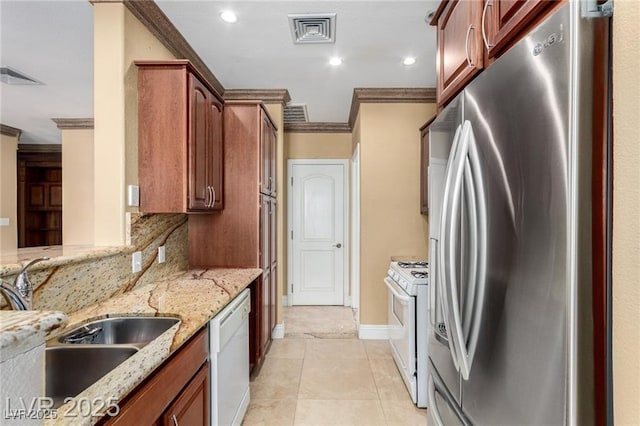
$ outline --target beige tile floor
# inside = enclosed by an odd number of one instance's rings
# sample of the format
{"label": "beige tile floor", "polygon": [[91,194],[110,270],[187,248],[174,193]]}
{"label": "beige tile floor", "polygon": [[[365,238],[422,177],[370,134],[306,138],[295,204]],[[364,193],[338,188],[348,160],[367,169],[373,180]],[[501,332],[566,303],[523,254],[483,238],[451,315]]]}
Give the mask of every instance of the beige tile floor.
{"label": "beige tile floor", "polygon": [[412,402],[391,356],[387,341],[357,340],[354,316],[351,309],[340,307],[289,307],[285,308],[285,338],[274,341],[259,374],[251,383],[251,402],[243,423],[245,426],[258,425],[426,425],[426,410],[416,408]]}

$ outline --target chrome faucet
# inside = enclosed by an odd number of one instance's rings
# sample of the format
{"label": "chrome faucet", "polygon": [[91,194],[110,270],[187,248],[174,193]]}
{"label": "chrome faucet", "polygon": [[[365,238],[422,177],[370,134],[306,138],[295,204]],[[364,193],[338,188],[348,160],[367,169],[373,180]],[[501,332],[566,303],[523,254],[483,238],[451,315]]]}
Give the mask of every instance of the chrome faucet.
{"label": "chrome faucet", "polygon": [[15,278],[13,285],[1,279],[0,288],[3,294],[14,310],[32,310],[33,286],[28,276],[28,270],[32,265],[41,261],[49,260],[49,257],[41,257],[31,261],[24,266]]}
{"label": "chrome faucet", "polygon": [[33,291],[33,286],[29,279],[27,273],[29,268],[36,263],[43,261],[49,260],[49,257],[43,257],[34,259],[25,265],[20,272],[16,277],[14,281],[14,286],[20,293],[29,303],[29,308],[30,310],[32,305]]}
{"label": "chrome faucet", "polygon": [[11,307],[15,310],[30,310],[31,306],[30,301],[27,301],[15,287],[11,284],[5,281],[0,279],[0,292],[5,298]]}

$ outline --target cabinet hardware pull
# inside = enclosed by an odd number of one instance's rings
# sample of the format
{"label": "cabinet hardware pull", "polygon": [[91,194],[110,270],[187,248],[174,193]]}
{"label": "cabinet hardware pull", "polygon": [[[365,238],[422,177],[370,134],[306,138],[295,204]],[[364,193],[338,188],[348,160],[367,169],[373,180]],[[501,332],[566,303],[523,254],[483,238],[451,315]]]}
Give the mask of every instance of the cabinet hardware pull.
{"label": "cabinet hardware pull", "polygon": [[482,35],[483,41],[487,50],[488,50],[495,45],[490,43],[489,44],[488,38],[485,31],[485,22],[486,14],[488,7],[493,7],[493,3],[492,0],[487,0],[484,6],[483,10],[481,23]]}
{"label": "cabinet hardware pull", "polygon": [[468,47],[470,33],[474,28],[473,24],[472,24],[468,27],[465,39],[465,53],[467,62],[469,66],[474,67],[475,65],[471,60]]}
{"label": "cabinet hardware pull", "polygon": [[209,207],[213,207],[215,205],[216,197],[215,187],[211,186],[212,196],[211,202],[211,206]]}
{"label": "cabinet hardware pull", "polygon": [[340,243],[336,243],[338,244],[333,245],[333,247],[340,248],[342,247],[342,244]]}
{"label": "cabinet hardware pull", "polygon": [[177,418],[175,414],[173,414],[172,417],[171,417],[175,426],[179,426]]}

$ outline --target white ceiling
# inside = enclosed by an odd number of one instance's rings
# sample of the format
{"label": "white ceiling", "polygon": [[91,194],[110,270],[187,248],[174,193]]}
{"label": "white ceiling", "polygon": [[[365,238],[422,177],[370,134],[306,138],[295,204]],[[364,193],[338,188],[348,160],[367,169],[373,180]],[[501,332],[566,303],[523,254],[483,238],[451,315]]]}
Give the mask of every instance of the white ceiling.
{"label": "white ceiling", "polygon": [[[435,31],[425,23],[425,13],[436,8],[438,0],[420,1],[205,1],[155,0],[159,6],[201,57],[225,88],[288,89],[293,103],[307,103],[310,122],[347,122],[353,87],[435,87]],[[22,143],[58,143],[61,136],[51,118],[84,118],[93,116],[92,76],[93,20],[91,4],[87,0],[65,1],[16,1],[0,0],[0,62],[43,82],[45,86],[12,86],[0,84],[0,123],[23,129]],[[336,44],[293,45],[287,17],[289,13],[314,13],[337,12]],[[219,12],[231,8],[238,16],[238,22],[230,25],[219,18]],[[343,58],[342,66],[332,67],[327,63],[332,55]],[[413,67],[401,64],[405,56],[417,57]]]}
{"label": "white ceiling", "polygon": [[40,86],[8,85],[0,82],[0,123],[23,130],[20,143],[60,143],[60,132],[50,118],[84,118],[93,117],[93,6],[87,1],[14,1],[0,0],[0,65],[11,67],[45,84]]}

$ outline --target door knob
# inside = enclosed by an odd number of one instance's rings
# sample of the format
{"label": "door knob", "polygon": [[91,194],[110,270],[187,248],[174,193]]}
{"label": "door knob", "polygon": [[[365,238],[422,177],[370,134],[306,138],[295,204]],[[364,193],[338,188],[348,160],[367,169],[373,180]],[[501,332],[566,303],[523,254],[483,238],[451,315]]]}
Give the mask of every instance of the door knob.
{"label": "door knob", "polygon": [[338,244],[333,245],[333,247],[340,248],[342,247],[342,244],[340,243],[336,243]]}

